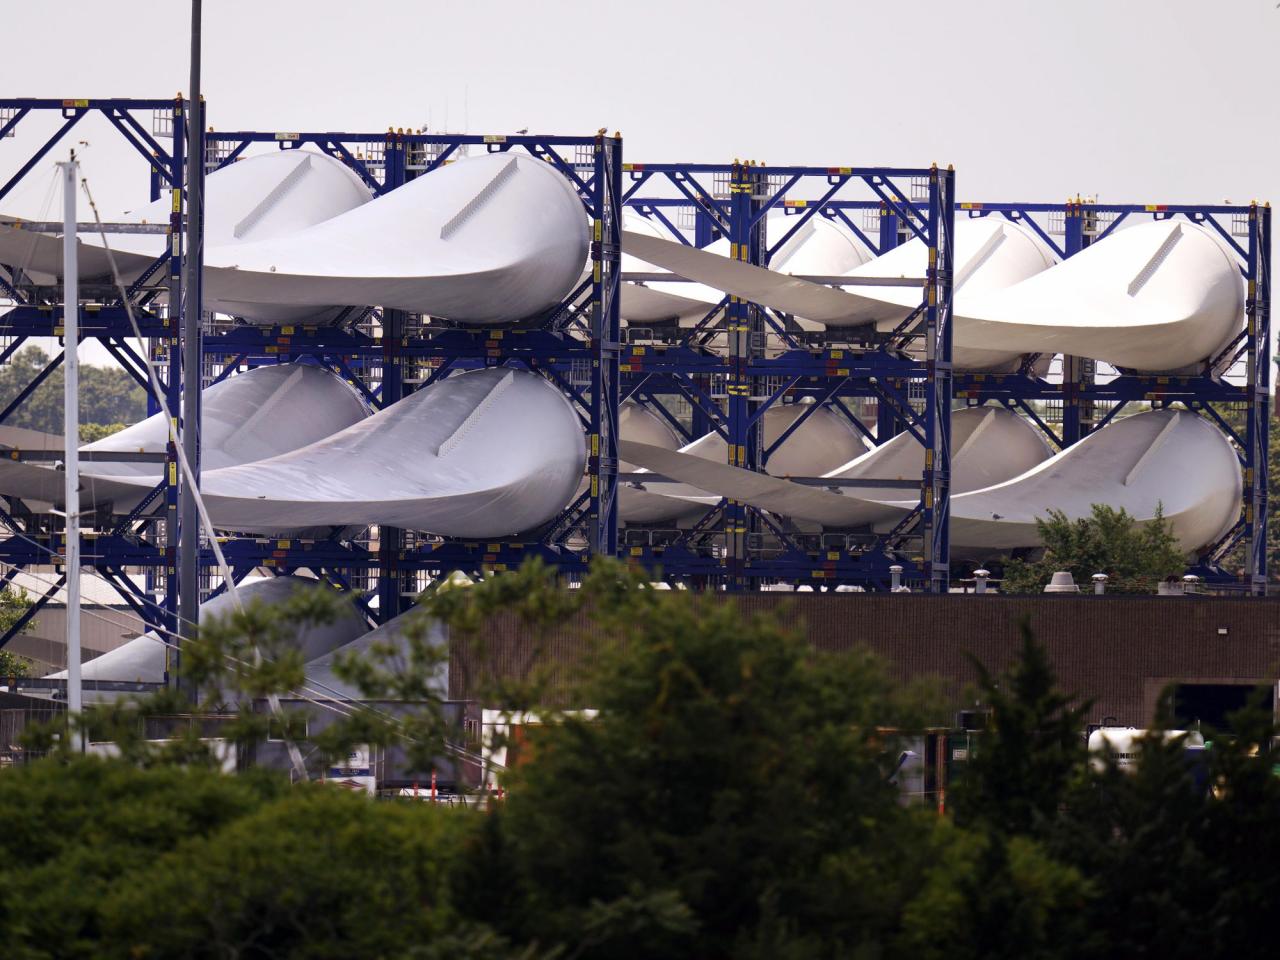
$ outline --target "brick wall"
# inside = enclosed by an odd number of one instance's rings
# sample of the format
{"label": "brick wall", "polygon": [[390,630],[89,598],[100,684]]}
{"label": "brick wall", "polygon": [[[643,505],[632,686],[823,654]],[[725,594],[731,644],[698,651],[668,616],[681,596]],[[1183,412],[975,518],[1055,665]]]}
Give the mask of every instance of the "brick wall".
{"label": "brick wall", "polygon": [[[759,593],[736,598],[749,611],[771,610],[803,630],[815,648],[836,652],[863,644],[885,657],[902,678],[932,674],[944,678],[955,693],[977,677],[966,655],[971,653],[994,670],[1002,669],[1016,655],[1020,642],[1017,624],[1025,616],[1049,650],[1064,688],[1095,701],[1090,720],[1112,715],[1124,724],[1143,726],[1151,715],[1160,689],[1170,681],[1273,683],[1280,677],[1280,599],[1045,596],[1040,597],[812,594],[790,595]],[[513,620],[501,618],[491,626],[488,663],[498,673],[525,673],[536,663],[563,667],[581,651],[580,635],[588,623],[580,616],[537,641],[523,635]],[[451,661],[451,696],[467,699],[477,667],[471,654],[455,648]]]}

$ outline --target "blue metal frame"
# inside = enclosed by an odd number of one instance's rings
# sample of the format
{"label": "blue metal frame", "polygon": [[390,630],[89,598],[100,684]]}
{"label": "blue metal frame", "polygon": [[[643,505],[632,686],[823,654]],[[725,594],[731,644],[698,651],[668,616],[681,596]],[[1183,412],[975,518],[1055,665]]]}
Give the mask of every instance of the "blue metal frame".
{"label": "blue metal frame", "polygon": [[[784,437],[761,449],[761,417],[773,404],[808,396],[819,402],[875,396],[897,413],[928,448],[918,509],[886,537],[856,532],[813,541],[763,512],[738,503],[722,502],[688,532],[628,528],[628,554],[669,576],[699,583],[710,577],[738,590],[772,580],[888,588],[893,563],[902,563],[912,581],[938,592],[948,588],[949,556],[952,235],[954,223],[954,171],[935,168],[772,167],[732,164],[628,164],[627,206],[672,231],[673,239],[688,241],[668,216],[675,211],[695,211],[693,244],[703,246],[718,236],[728,238],[730,257],[763,266],[814,215],[844,220],[878,253],[899,242],[899,227],[927,242],[930,268],[911,327],[880,349],[850,350],[834,338],[804,337],[787,316],[729,296],[690,331],[679,331],[666,343],[630,346],[623,364],[624,398],[639,400],[674,421],[660,397],[681,395],[696,413],[691,434],[717,429],[726,436],[729,463],[760,470]],[[880,234],[870,238],[844,212],[855,207],[883,212]],[[787,225],[776,238],[766,235],[766,218],[773,209],[786,211]],[[767,357],[762,340],[767,329],[789,349]],[[910,383],[923,393],[923,409],[917,413],[909,400]],[[727,355],[707,348],[716,333],[727,338]],[[861,434],[874,435],[870,428],[837,402]],[[923,185],[924,199],[910,201],[909,181]],[[724,385],[724,406],[709,392],[712,383]],[[857,187],[871,194],[871,199],[846,199]],[[913,356],[896,349],[910,344]],[[675,196],[653,196],[662,189]]]}
{"label": "blue metal frame", "polygon": [[[591,222],[592,275],[538,326],[511,330],[476,330],[436,324],[406,336],[407,316],[401,311],[382,310],[380,336],[333,327],[283,326],[270,329],[246,326],[204,338],[207,357],[232,357],[251,365],[311,357],[355,381],[378,407],[393,403],[413,388],[404,382],[404,363],[427,359],[436,367],[432,379],[455,369],[513,364],[541,374],[559,384],[577,405],[589,437],[588,491],[528,542],[480,543],[432,539],[412,546],[403,531],[382,528],[376,554],[352,543],[287,541],[269,557],[277,569],[314,568],[318,554],[341,556],[343,564],[329,558],[332,571],[377,571],[378,617],[387,619],[404,610],[405,577],[421,569],[437,575],[457,569],[473,574],[514,566],[535,552],[570,576],[582,575],[592,555],[617,553],[617,439],[622,141],[602,131],[586,137],[445,135],[392,131],[387,133],[225,132],[206,135],[210,171],[233,161],[255,143],[273,143],[283,150],[312,146],[348,164],[379,196],[458,156],[465,147],[500,153],[518,148],[555,165],[577,187]],[[574,532],[585,534],[586,550],[570,544]],[[574,372],[589,370],[583,382],[573,383]]]}
{"label": "blue metal frame", "polygon": [[[181,96],[174,99],[74,99],[0,98],[0,108],[13,114],[0,130],[0,138],[14,130],[25,118],[58,111],[64,121],[58,130],[31,153],[15,175],[0,187],[0,200],[15,188],[85,116],[101,114],[147,163],[155,199],[164,186],[173,189],[174,203],[167,229],[166,252],[129,293],[144,335],[168,354],[164,390],[171,409],[180,411],[181,381],[182,272],[184,233],[186,103]],[[170,448],[165,461],[165,480],[148,501],[164,498],[161,512],[146,517],[138,510],[105,536],[85,536],[82,551],[83,561],[99,570],[129,604],[145,603],[153,609],[148,619],[171,632],[176,627],[179,588],[173,547],[177,539],[178,472],[175,452]],[[30,336],[62,338],[65,305],[57,302],[56,291],[32,289],[13,270],[5,270],[4,289],[17,304],[5,313],[6,333],[17,338],[3,359]],[[0,540],[0,560],[17,568],[38,565],[59,565],[64,537],[36,519],[0,509],[0,520],[11,535]],[[101,341],[112,353],[129,352],[123,341],[132,336],[124,306],[113,290],[99,291],[94,303],[81,305],[81,336]],[[114,575],[125,565],[144,569],[163,584],[163,600],[157,605],[137,594],[131,583]],[[172,118],[173,148],[162,147],[135,114],[168,113]],[[62,359],[59,354],[0,415],[0,423],[14,412]],[[167,290],[170,306],[160,313],[149,308],[161,287]],[[28,613],[33,616],[57,591],[47,591]],[[20,622],[0,638],[0,648],[23,626]],[[138,371],[126,366],[137,379]]]}
{"label": "blue metal frame", "polygon": [[[1197,376],[1137,375],[1128,371],[1105,383],[1095,383],[1091,363],[1064,357],[1065,381],[1059,384],[1033,375],[1028,368],[1016,374],[965,373],[952,376],[956,398],[975,404],[994,402],[1020,410],[1041,428],[1058,448],[1072,444],[1107,421],[1088,423],[1095,404],[1139,402],[1177,403],[1217,421],[1238,445],[1245,480],[1244,503],[1239,524],[1219,542],[1204,552],[1191,571],[1219,584],[1235,583],[1258,595],[1266,591],[1267,447],[1270,359],[1270,205],[1113,205],[1076,199],[1065,203],[956,203],[956,216],[1003,216],[1027,226],[1062,258],[1076,254],[1130,217],[1183,217],[1214,229],[1235,252],[1249,289],[1241,336]],[[902,217],[923,214],[922,206],[892,194],[877,200],[826,199],[783,203],[788,214],[816,213],[854,228],[872,252],[881,254],[899,243],[904,234]],[[904,421],[907,404],[903,372],[873,349],[852,360],[843,354],[829,364],[828,372],[848,372],[851,380],[836,395],[878,395],[877,434],[884,438],[909,428],[925,443],[927,433]],[[629,195],[628,207],[671,228],[674,210],[696,208],[700,219],[708,201],[686,187],[678,198]],[[628,394],[658,409],[652,362],[646,358],[630,365],[646,375]],[[1062,403],[1064,425],[1059,435],[1036,414],[1029,403],[1034,400]],[[1212,405],[1226,403],[1246,406],[1246,428],[1243,435],[1227,426]],[[1221,568],[1221,560],[1240,543],[1245,543],[1247,568],[1242,581]],[[1242,361],[1246,369],[1246,383],[1239,386],[1212,372]],[[879,233],[861,228],[850,215],[859,211],[879,212]],[[1247,241],[1237,243],[1224,219],[1247,219]],[[875,587],[888,581],[873,569],[867,579],[836,579]],[[1062,218],[1061,236],[1040,221],[1054,214]],[[834,337],[819,346],[833,352],[837,343]],[[795,365],[786,371],[797,376],[807,371]],[[709,232],[702,231],[694,243],[702,245]],[[934,463],[946,463],[935,446]],[[933,477],[924,485],[931,489],[939,478]],[[880,364],[881,377],[871,371]],[[636,165],[642,173],[652,168]]]}
{"label": "blue metal frame", "polygon": [[[1266,595],[1268,572],[1266,551],[1270,358],[1271,250],[1271,214],[1270,205],[1104,204],[1078,198],[1062,204],[1024,203],[961,203],[958,210],[971,217],[1002,216],[1028,225],[1061,256],[1072,256],[1111,233],[1129,218],[1150,217],[1157,220],[1181,217],[1214,230],[1235,256],[1247,289],[1241,335],[1196,374],[1184,376],[1124,372],[1104,383],[1095,382],[1091,365],[1066,357],[1061,385],[1025,373],[1008,376],[973,374],[957,377],[957,396],[973,403],[992,401],[1029,411],[1030,399],[1062,402],[1063,432],[1060,438],[1045,429],[1057,446],[1068,446],[1105,424],[1130,402],[1148,402],[1160,406],[1179,404],[1212,420],[1235,442],[1245,478],[1240,520],[1221,540],[1203,551],[1190,571],[1217,585],[1239,587],[1255,595]],[[1233,404],[1245,407],[1245,432],[1243,437],[1220,416],[1213,404]],[[1238,577],[1222,568],[1223,559],[1240,544],[1245,552],[1245,571]],[[1037,218],[1046,215],[1062,216],[1062,245],[1057,244]],[[1245,368],[1244,384],[1231,383],[1224,373],[1241,361]],[[1102,419],[1089,424],[1095,403],[1116,404]],[[1236,241],[1231,221],[1240,221],[1245,231],[1244,244]]]}
{"label": "blue metal frame", "polygon": [[[1029,409],[1030,400],[1060,400],[1065,412],[1061,446],[1087,433],[1089,404],[1140,400],[1181,404],[1220,421],[1211,403],[1246,405],[1245,435],[1236,437],[1246,478],[1245,507],[1238,527],[1203,557],[1199,572],[1221,578],[1220,559],[1239,542],[1247,543],[1250,590],[1265,591],[1270,300],[1270,207],[1103,205],[1080,200],[1062,204],[956,204],[951,170],[694,164],[623,164],[621,138],[600,133],[589,137],[237,132],[206,135],[206,169],[224,166],[258,142],[293,150],[310,145],[349,164],[377,194],[392,190],[472,146],[495,152],[520,148],[554,163],[578,188],[592,222],[592,276],[538,328],[483,332],[436,326],[408,337],[405,315],[383,310],[380,335],[326,326],[239,327],[204,338],[204,356],[249,365],[309,357],[363,382],[368,398],[385,405],[405,395],[404,363],[430,358],[439,376],[452,369],[512,364],[539,372],[560,385],[579,407],[590,441],[589,488],[555,521],[523,542],[410,541],[401,531],[384,530],[376,552],[344,540],[234,540],[225,547],[234,568],[313,569],[341,581],[353,571],[378,571],[379,617],[386,619],[403,609],[404,578],[412,571],[501,570],[535,554],[575,577],[595,554],[623,554],[677,579],[742,588],[770,580],[888,587],[892,562],[906,566],[908,580],[938,591],[948,588],[951,397]],[[951,243],[956,215],[1003,215],[1026,223],[1065,257],[1099,238],[1100,217],[1181,216],[1213,226],[1236,251],[1249,289],[1246,330],[1223,360],[1241,359],[1249,372],[1243,388],[1207,371],[1196,377],[1121,376],[1100,385],[1080,366],[1060,385],[1033,376],[951,373]],[[734,463],[760,469],[773,451],[760,446],[761,416],[771,405],[803,396],[835,403],[866,436],[872,431],[837,401],[860,397],[879,398],[878,436],[909,429],[927,446],[919,509],[889,535],[837,534],[815,545],[761,511],[724,502],[680,535],[634,529],[620,551],[617,509],[617,419],[620,402],[630,397],[649,404],[683,429],[660,398],[683,395],[695,410],[690,433],[722,432]],[[886,342],[845,343],[802,336],[776,312],[729,297],[675,344],[623,344],[619,321],[621,210],[625,204],[674,230],[673,209],[696,211],[692,242],[700,247],[723,235],[736,258],[763,265],[806,219],[817,214],[847,223],[876,253],[916,235],[929,244],[929,273],[919,314]],[[150,307],[160,285],[181,305],[184,102],[180,100],[0,100],[12,113],[0,137],[35,112],[60,110],[64,124],[0,190],[0,200],[87,114],[99,111],[148,162],[153,198],[169,185],[178,188],[168,252],[130,293],[155,355],[166,357],[168,403],[180,408],[180,306],[163,311]],[[151,570],[164,581],[163,619],[170,630],[176,623],[177,470],[173,450],[168,451],[159,515],[140,509],[84,544],[85,562],[98,566],[130,603],[151,604],[116,574],[127,566]],[[37,297],[16,277],[0,276],[0,285],[19,302],[4,318],[15,342],[0,360],[7,360],[27,336],[60,336],[60,305]],[[38,522],[0,510],[0,520],[14,535],[0,541],[0,560],[19,566],[56,561],[61,538]],[[85,309],[81,332],[118,351],[131,334],[122,304],[108,299]],[[174,148],[164,150],[133,114],[145,110],[173,112]],[[766,236],[765,217],[778,208],[797,219],[778,239]],[[1220,218],[1248,216],[1248,243],[1236,243]],[[1061,212],[1065,220],[1061,244],[1035,218]],[[862,209],[879,213],[878,232],[859,226],[849,214]],[[760,344],[767,329],[790,348],[766,357]],[[849,200],[840,192],[850,184],[864,185],[874,198]],[[714,332],[729,337],[727,357],[706,348]],[[901,187],[909,178],[928,183],[927,200]],[[661,181],[676,196],[640,196]],[[586,533],[587,550],[570,545],[574,531]],[[727,398],[722,406],[712,389],[722,383]]]}
{"label": "blue metal frame", "polygon": [[[474,146],[494,153],[519,148],[556,165],[578,188],[591,222],[592,275],[539,327],[508,331],[481,331],[432,327],[407,337],[404,313],[381,311],[381,336],[323,326],[238,327],[203,337],[202,357],[239,366],[312,358],[361,383],[370,399],[383,406],[405,395],[404,362],[430,357],[440,374],[449,369],[513,364],[531,369],[569,386],[576,370],[590,371],[571,393],[580,406],[590,445],[589,490],[560,517],[526,542],[475,543],[432,539],[408,546],[403,531],[383,529],[377,551],[334,537],[317,540],[232,539],[223,549],[237,574],[261,565],[282,572],[305,568],[344,584],[353,570],[378,573],[379,616],[385,620],[403,609],[404,576],[419,569],[439,574],[455,569],[476,573],[513,566],[535,553],[573,577],[584,572],[592,555],[617,553],[618,305],[623,141],[602,131],[583,137],[328,133],[208,132],[205,137],[206,172],[232,162],[255,143],[272,143],[285,150],[310,144],[350,165],[377,194],[392,190]],[[1,198],[87,113],[100,110],[148,162],[152,198],[171,185],[179,190],[169,229],[169,252],[133,290],[135,311],[152,357],[166,357],[170,409],[180,410],[180,309],[150,310],[155,283],[166,285],[170,304],[181,305],[184,144],[184,103],[180,100],[0,100],[0,107],[16,111],[0,135],[36,110],[61,110],[67,122],[0,191]],[[164,579],[163,628],[176,626],[177,469],[172,449],[166,461],[166,482],[137,510],[106,533],[84,537],[84,562],[100,569],[129,602],[144,610],[155,606],[116,573],[126,567],[143,567]],[[0,560],[20,567],[57,561],[61,537],[50,529],[0,510],[0,519],[14,535],[0,542]],[[5,315],[9,333],[17,338],[61,335],[56,305],[27,299],[15,288],[19,305]],[[131,334],[123,305],[108,298],[82,319],[82,335],[99,339],[115,352]],[[129,111],[173,111],[173,149],[165,151]],[[587,549],[570,546],[570,535],[579,530],[586,534]],[[201,568],[211,568],[214,559],[206,551]],[[160,514],[146,513],[162,496]]]}

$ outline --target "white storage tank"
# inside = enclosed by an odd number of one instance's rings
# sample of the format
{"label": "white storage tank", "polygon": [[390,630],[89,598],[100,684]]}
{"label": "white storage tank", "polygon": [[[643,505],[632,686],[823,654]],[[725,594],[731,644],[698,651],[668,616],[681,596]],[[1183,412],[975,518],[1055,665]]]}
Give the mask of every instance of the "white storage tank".
{"label": "white storage tank", "polygon": [[[1141,750],[1140,740],[1156,732],[1145,729],[1110,727],[1103,727],[1091,732],[1088,741],[1091,767],[1099,771],[1105,768],[1106,758],[1109,756],[1114,759],[1118,768],[1131,771],[1136,768]],[[1203,747],[1205,740],[1199,731],[1169,730],[1161,734],[1166,743],[1185,736],[1185,747]]]}

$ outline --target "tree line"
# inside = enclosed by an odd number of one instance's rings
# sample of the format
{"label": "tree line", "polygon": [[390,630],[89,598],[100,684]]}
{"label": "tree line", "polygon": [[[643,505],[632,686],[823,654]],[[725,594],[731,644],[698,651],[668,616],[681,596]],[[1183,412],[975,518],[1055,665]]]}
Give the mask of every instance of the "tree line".
{"label": "tree line", "polygon": [[[226,777],[195,735],[159,746],[141,741],[139,719],[183,708],[167,694],[90,710],[83,723],[119,744],[116,760],[76,758],[56,729],[32,740],[48,757],[0,774],[0,944],[5,957],[830,958],[1074,958],[1259,956],[1271,940],[1269,907],[1280,893],[1280,781],[1272,770],[1275,723],[1259,700],[1213,738],[1204,770],[1193,769],[1177,739],[1145,739],[1131,773],[1110,762],[1091,765],[1082,733],[1087,706],[1057,687],[1051,661],[1026,627],[1017,662],[1001,674],[979,669],[977,694],[993,715],[943,815],[903,803],[892,780],[900,749],[891,732],[947,722],[951,700],[934,684],[896,682],[886,663],[865,652],[819,654],[777,617],[648,586],[642,574],[613,563],[596,566],[579,590],[565,591],[551,571],[534,564],[473,586],[430,593],[421,603],[485,664],[495,615],[518,621],[531,651],[523,674],[486,677],[488,704],[537,712],[544,722],[484,809],[374,800],[257,771]],[[234,693],[296,689],[303,666],[290,641],[297,626],[333,615],[333,592],[317,588],[274,610],[254,605],[206,628],[186,656],[191,679],[210,692],[208,708],[237,718],[225,734],[246,745],[265,738],[269,721]],[[403,720],[358,713],[307,746],[336,756],[355,743],[402,743],[425,772],[461,734],[446,722],[430,681],[441,658],[422,620],[405,643],[341,661],[338,671],[376,696],[416,700],[422,707]],[[544,635],[586,605],[583,656],[566,672],[547,674],[538,655]],[[1152,723],[1157,730],[1172,723],[1167,698]],[[303,736],[301,715],[276,720]]]}
{"label": "tree line", "polygon": [[[86,442],[98,439],[147,416],[146,392],[123,368],[83,364],[80,369],[80,439]],[[5,421],[7,425],[31,429],[59,435],[63,433],[63,400],[65,373],[60,364],[40,385]],[[0,410],[9,405],[49,363],[50,358],[39,346],[31,345],[20,350],[7,362],[0,366]]]}

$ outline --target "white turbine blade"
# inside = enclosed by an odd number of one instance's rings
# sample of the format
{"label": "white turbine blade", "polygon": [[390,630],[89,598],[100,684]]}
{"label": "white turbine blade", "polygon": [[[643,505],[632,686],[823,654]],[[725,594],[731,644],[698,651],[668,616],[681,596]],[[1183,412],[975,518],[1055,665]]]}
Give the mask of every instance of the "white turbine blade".
{"label": "white turbine blade", "polygon": [[[924,242],[914,238],[881,256],[852,262],[841,255],[841,250],[819,229],[816,237],[767,270],[714,255],[711,250],[689,252],[660,239],[624,233],[624,248],[631,254],[712,287],[834,327],[879,323],[882,329],[893,329],[921,305],[928,253]],[[1019,282],[1053,265],[1054,257],[1028,229],[1000,218],[961,220],[956,224],[954,258],[956,298],[981,296]],[[973,366],[984,369],[1008,365],[1019,355],[1008,351],[971,352]],[[842,276],[862,282],[846,291],[796,278],[788,274]],[[920,287],[870,283],[877,279],[918,280]],[[678,292],[679,283],[649,284],[664,291]]]}
{"label": "white turbine blade", "polygon": [[[1161,372],[1180,369],[1209,358],[1238,330],[1244,289],[1233,258],[1205,227],[1170,219],[1122,229],[1052,268],[1042,247],[1023,227],[986,217],[956,224],[954,339],[957,367],[972,369],[999,369],[1026,353],[1062,353],[1093,358],[1122,367]],[[677,273],[751,300],[833,326],[875,322],[885,331],[899,323],[921,299],[916,291],[905,287],[859,286],[852,294],[651,237],[628,233],[623,238],[630,253]],[[926,249],[914,240],[848,273],[851,278],[923,276]]]}
{"label": "white turbine blade", "polygon": [[209,471],[202,478],[202,492],[215,527],[241,532],[270,533],[324,526],[388,525],[459,537],[492,537],[524,532],[554,518],[572,499],[583,473],[586,455],[583,429],[576,413],[560,391],[536,374],[498,368],[459,375],[425,387],[399,402],[323,440],[267,460]]}
{"label": "white turbine blade", "polygon": [[1188,553],[1218,540],[1239,518],[1242,489],[1240,462],[1226,437],[1205,419],[1187,412],[1157,411],[1117,420],[1022,475],[999,485],[953,497],[951,536],[953,545],[1001,550],[1039,545],[1034,520],[1047,518],[1050,510],[1060,510],[1073,519],[1089,516],[1096,502],[1125,510],[1139,522],[1150,522],[1160,507],[1181,547]]}
{"label": "white turbine blade", "polygon": [[[664,457],[655,449],[623,442],[622,447],[643,457],[642,465],[654,472],[708,492],[797,519],[833,526],[856,526],[904,514],[903,504],[884,502],[906,500],[901,486],[817,487],[713,462],[707,468],[696,462],[701,459],[686,452],[672,452]],[[976,408],[953,413],[953,483],[957,489],[970,490],[1018,475],[1049,457],[1049,450],[1033,426],[1008,411],[991,408]],[[923,471],[924,449],[910,433],[905,433],[822,475],[827,478],[869,481],[918,481]],[[645,489],[688,500],[688,491],[665,489],[674,486],[650,482]]]}
{"label": "white turbine blade", "polygon": [[[328,436],[369,416],[369,408],[352,387],[326,368],[305,364],[284,364],[257,368],[231,377],[205,389],[202,394],[202,465],[206,471],[272,457]],[[117,512],[127,511],[161,480],[163,463],[96,459],[81,461],[82,502],[87,503],[113,502]],[[63,498],[61,473],[46,466],[0,458],[0,493],[59,505]],[[169,426],[160,413],[109,436],[81,447],[81,451],[101,456],[113,453],[163,453],[169,438]]]}
{"label": "white turbine blade", "polygon": [[[952,478],[952,495],[993,485],[1015,477],[1047,459],[1051,452],[1038,430],[1026,420],[1007,410],[994,407],[980,407],[954,411],[951,416]],[[840,479],[919,481],[924,469],[924,449],[911,433],[904,432],[867,452],[852,462],[823,476]],[[901,488],[860,487],[849,490],[862,498],[880,501],[903,499]]]}
{"label": "white turbine blade", "polygon": [[[166,644],[173,640],[150,631],[84,663],[82,676],[84,680],[163,683],[169,653]],[[354,640],[367,631],[366,620],[353,606],[346,606],[334,622],[309,625],[299,632],[299,647],[305,659],[316,658]],[[282,604],[299,589],[316,586],[317,581],[295,576],[281,576],[252,582],[239,587],[241,599],[246,604],[254,600],[270,605]],[[234,612],[238,607],[228,591],[200,605],[200,623]],[[66,670],[49,675],[55,679],[65,678]]]}
{"label": "white turbine blade", "polygon": [[[259,533],[288,533],[320,527],[386,524],[453,536],[488,537],[521,532],[547,522],[569,503],[584,471],[585,445],[580,420],[560,391],[535,374],[503,369],[479,371],[439,381],[365,420],[366,411],[341,380],[339,394],[328,383],[337,379],[319,367],[261,367],[273,380],[246,374],[224,381],[231,401],[206,406],[206,461],[216,465],[202,471],[201,490],[214,524],[220,529]],[[160,479],[155,464],[92,462],[99,475],[85,478],[86,495],[100,501],[134,504]],[[53,503],[61,474],[32,464],[0,460],[0,492]],[[90,446],[98,451],[109,441],[132,444],[128,449],[162,448],[163,426],[152,419]],[[268,419],[255,414],[272,401],[276,406]],[[243,461],[236,458],[248,453],[274,454]],[[305,370],[304,387],[288,379]]]}
{"label": "white turbine blade", "polygon": [[1159,372],[1176,370],[1209,358],[1239,329],[1243,308],[1244,286],[1234,259],[1205,227],[1168,219],[1121,229],[1049,270],[999,292],[958,304],[954,335],[956,346],[982,349],[996,346],[1021,352],[1060,353],[1092,358],[1125,368]]}
{"label": "white turbine blade", "polygon": [[526,155],[492,154],[446,165],[360,207],[285,237],[207,250],[204,294],[215,309],[268,323],[335,306],[384,306],[480,325],[512,323],[537,316],[560,303],[579,280],[589,241],[583,204],[566,179],[549,164]]}
{"label": "white turbine blade", "polygon": [[[769,449],[803,415],[803,420],[769,457],[768,472],[775,476],[821,476],[864,453],[864,443],[844,417],[827,407],[814,409],[807,404],[787,404],[768,407],[763,416],[763,443]],[[622,487],[620,499],[620,518],[627,522],[656,522],[680,518],[696,512],[699,506],[713,505],[721,498],[694,486],[634,476]],[[727,444],[723,437],[714,431],[680,448],[680,453],[720,463],[727,461]],[[655,444],[654,438],[624,428],[620,432],[621,439]],[[675,450],[675,443],[660,438],[655,445]]]}
{"label": "white turbine blade", "polygon": [[[1208,422],[1194,414],[1159,411],[1118,420],[1064,451],[999,484],[952,496],[951,540],[955,547],[1000,550],[1039,546],[1036,519],[1047,519],[1050,510],[1062,510],[1071,520],[1089,516],[1095,502],[1125,509],[1140,523],[1150,523],[1160,507],[1181,547],[1189,552],[1214,542],[1238,520],[1241,497],[1241,472],[1238,459],[1226,438]],[[797,519],[839,527],[874,523],[885,529],[916,506],[916,500],[897,495],[892,502],[863,498],[858,488],[837,493],[642,444],[622,443],[623,456],[663,475],[751,505]],[[953,462],[953,472],[963,484],[968,463],[983,468],[1008,451],[1001,434],[990,430],[996,419],[966,447],[962,440]],[[886,462],[901,456],[901,450],[883,456]],[[1023,455],[1035,455],[1030,443]]]}
{"label": "white turbine blade", "polygon": [[623,233],[623,249],[631,255],[681,276],[779,310],[819,322],[834,323],[870,322],[890,313],[904,317],[911,311],[884,305],[879,301],[793,277],[676,242],[627,231]]}
{"label": "white turbine blade", "polygon": [[622,318],[632,324],[670,320],[707,312],[720,298],[709,301],[667,292],[667,288],[696,286],[667,281],[658,283],[641,284],[628,281],[622,285],[620,311]]}
{"label": "white turbine blade", "polygon": [[[205,252],[254,240],[286,236],[368,202],[373,195],[360,178],[342,162],[326,155],[299,150],[273,152],[239,160],[207,176],[205,186]],[[0,262],[18,265],[41,275],[61,276],[61,238],[24,230],[12,218],[0,217]],[[113,234],[108,239],[122,275],[131,279],[165,252],[166,237],[162,234]],[[110,267],[98,233],[84,234],[79,243],[79,275],[87,280],[109,277]],[[168,224],[173,202],[167,194],[163,198],[112,219],[116,222],[139,224]]]}
{"label": "white turbine blade", "polygon": [[[372,630],[307,662],[305,666],[306,684],[341,699],[362,700],[365,696],[357,687],[337,675],[334,668],[339,657],[358,654],[370,661],[374,645],[384,645],[395,650],[388,666],[408,658],[411,649],[404,631],[411,621],[423,617],[422,610],[411,610],[392,619]],[[448,637],[439,621],[432,620],[422,625],[430,645],[447,653]],[[429,686],[443,698],[448,697],[448,656],[437,666],[429,681]],[[377,665],[384,662],[378,659],[372,661]]]}
{"label": "white turbine blade", "polygon": [[660,475],[714,494],[797,519],[805,519],[836,527],[865,525],[893,513],[893,508],[886,509],[877,504],[784,479],[687,454],[629,441],[620,441],[619,448],[622,456]]}
{"label": "white turbine blade", "polygon": [[[768,217],[768,236],[770,244],[787,238],[771,259],[771,269],[794,274],[832,276],[846,273],[868,261],[871,255],[853,235],[832,221],[815,215],[793,232],[795,217],[779,214]],[[702,283],[656,280],[647,280],[643,284],[627,282],[623,285],[621,311],[623,319],[633,324],[678,319],[697,320],[722,299],[722,292]],[[634,214],[624,214],[624,231],[669,240],[663,231],[648,219]],[[655,268],[624,251],[622,272],[652,272]],[[721,238],[703,249],[727,259],[729,242]]]}

